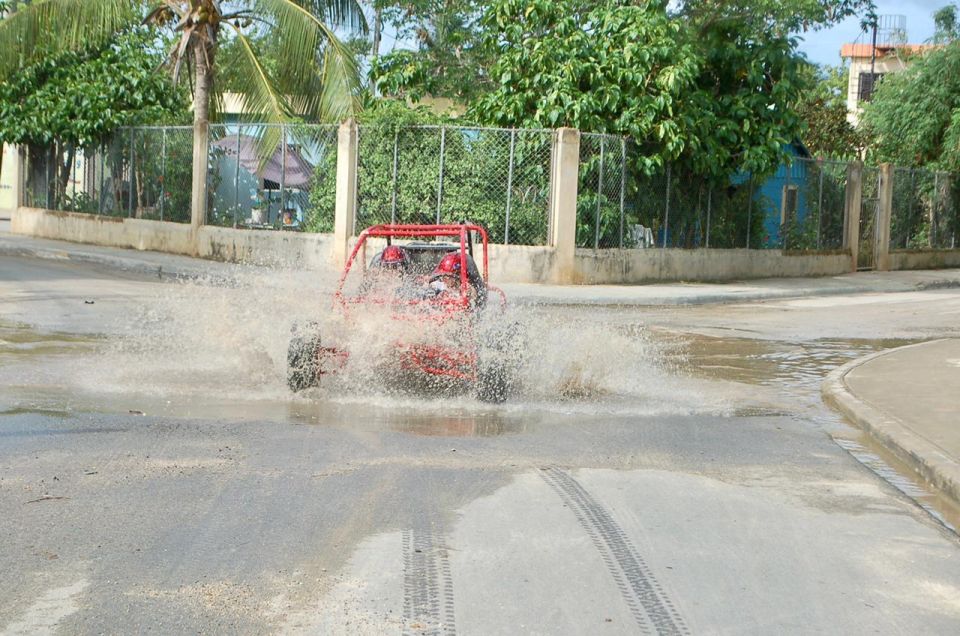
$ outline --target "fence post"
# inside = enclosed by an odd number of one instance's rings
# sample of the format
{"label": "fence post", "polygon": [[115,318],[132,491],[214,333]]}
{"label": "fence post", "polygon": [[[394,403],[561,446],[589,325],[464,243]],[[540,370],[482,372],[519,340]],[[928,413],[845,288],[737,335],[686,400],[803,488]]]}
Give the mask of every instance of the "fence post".
{"label": "fence post", "polygon": [[862,179],[863,163],[854,161],[848,164],[845,193],[843,247],[850,250],[852,260],[851,265],[851,271],[856,272],[858,263],[860,220],[862,201]]}
{"label": "fence post", "polygon": [[708,195],[707,214],[705,238],[705,248],[709,249],[710,245],[710,232],[712,208],[712,187],[708,182]]}
{"label": "fence post", "polygon": [[604,141],[605,137],[600,135],[600,158],[598,172],[597,197],[597,201],[595,219],[595,240],[594,249],[598,249],[599,245],[601,216],[601,206],[603,182],[603,178],[605,154]]}
{"label": "fence post", "polygon": [[662,247],[666,249],[668,241],[669,224],[670,204],[671,176],[671,167],[669,163],[666,168],[666,191],[664,217]]}
{"label": "fence post", "polygon": [[823,163],[819,163],[818,205],[817,210],[818,217],[817,224],[817,249],[821,249],[822,221],[823,193],[824,171]]}
{"label": "fence post", "polygon": [[510,136],[509,158],[508,167],[508,174],[506,190],[506,205],[505,216],[504,239],[504,244],[508,246],[509,242],[510,219],[512,200],[512,189],[514,170],[516,129],[511,129]]}
{"label": "fence post", "polygon": [[166,172],[167,130],[164,126],[162,129],[161,146],[160,186],[159,207],[159,220],[164,221],[166,185]]}
{"label": "fence post", "polygon": [[238,125],[237,132],[236,157],[236,161],[234,179],[234,187],[235,197],[233,213],[233,227],[238,228],[239,202],[240,166],[241,152],[242,150],[241,143],[243,127]]}
{"label": "fence post", "polygon": [[340,125],[338,132],[334,234],[334,247],[333,254],[335,265],[342,267],[345,263],[348,255],[349,241],[353,232],[356,214],[357,173],[358,133],[356,121],[351,117]]}
{"label": "fence post", "polygon": [[104,211],[105,191],[104,193],[105,181],[105,173],[106,167],[105,156],[107,153],[107,149],[106,144],[100,146],[99,156],[100,162],[98,208],[98,214],[103,215]]}
{"label": "fence post", "polygon": [[441,223],[442,213],[442,199],[443,191],[444,169],[445,139],[445,126],[440,126],[441,133],[439,157],[439,170],[438,183],[437,200],[436,221],[437,225]]}
{"label": "fence post", "polygon": [[930,214],[930,230],[928,234],[928,246],[932,248],[936,246],[936,239],[937,213],[939,198],[939,172],[934,170],[934,183],[933,196]]}
{"label": "fence post", "polygon": [[209,128],[207,122],[193,124],[192,182],[191,203],[191,232],[195,237],[198,230],[206,223],[208,189],[207,178],[209,159]]}
{"label": "fence post", "polygon": [[624,235],[625,213],[625,198],[626,166],[626,142],[625,138],[621,138],[621,178],[620,201],[620,226],[619,231],[620,237],[619,246],[620,250],[624,248]]}
{"label": "fence post", "polygon": [[286,128],[285,124],[281,124],[281,164],[280,181],[279,185],[280,189],[280,200],[279,211],[277,219],[281,228],[284,220],[283,219],[286,209],[286,183],[285,166],[287,157],[286,153],[287,145]]}
{"label": "fence post", "polygon": [[13,157],[13,161],[3,161],[3,164],[8,168],[10,177],[10,183],[12,188],[11,199],[11,218],[12,212],[23,205],[23,179],[22,175],[23,169],[23,154],[20,147],[12,146],[5,146],[0,143],[0,153],[7,153],[7,149],[10,149],[9,156]]}
{"label": "fence post", "polygon": [[133,217],[134,211],[134,191],[135,169],[135,131],[131,126],[130,133],[130,140],[129,177],[128,200],[128,218]]}
{"label": "fence post", "polygon": [[550,246],[554,248],[554,259],[552,275],[552,283],[574,283],[576,278],[575,261],[577,199],[579,171],[580,131],[573,128],[561,128],[554,131],[550,185]]}
{"label": "fence post", "polygon": [[879,205],[876,229],[875,262],[875,268],[879,271],[889,271],[889,250],[893,196],[893,165],[884,162],[880,167],[879,200]]}
{"label": "fence post", "polygon": [[394,138],[393,161],[392,168],[391,191],[391,223],[394,224],[397,222],[397,183],[398,161],[398,144],[399,126],[395,131]]}

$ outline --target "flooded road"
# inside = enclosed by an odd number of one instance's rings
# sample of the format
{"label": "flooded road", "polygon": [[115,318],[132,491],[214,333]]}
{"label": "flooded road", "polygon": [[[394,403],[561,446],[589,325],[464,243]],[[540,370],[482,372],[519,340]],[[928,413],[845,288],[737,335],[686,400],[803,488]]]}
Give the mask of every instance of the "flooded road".
{"label": "flooded road", "polygon": [[239,269],[232,279],[176,283],[65,264],[0,257],[0,533],[0,633],[182,631],[246,633],[735,633],[892,632],[953,633],[960,618],[960,542],[944,524],[954,519],[921,486],[912,482],[819,402],[819,381],[831,368],[874,350],[956,333],[960,294],[952,290],[698,307],[650,308],[518,307],[512,317],[523,325],[531,351],[518,397],[495,407],[464,396],[434,396],[384,390],[363,373],[294,397],[285,388],[285,350],[292,323],[321,314],[328,282],[304,275]]}

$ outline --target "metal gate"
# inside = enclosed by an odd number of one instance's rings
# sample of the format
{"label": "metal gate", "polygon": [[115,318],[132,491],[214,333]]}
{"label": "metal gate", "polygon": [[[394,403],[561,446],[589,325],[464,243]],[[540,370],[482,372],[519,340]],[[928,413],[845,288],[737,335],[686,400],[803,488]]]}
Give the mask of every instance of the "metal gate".
{"label": "metal gate", "polygon": [[857,270],[871,270],[875,268],[875,259],[877,235],[877,221],[879,214],[880,171],[877,167],[869,166],[864,166],[862,176],[862,190],[857,263]]}

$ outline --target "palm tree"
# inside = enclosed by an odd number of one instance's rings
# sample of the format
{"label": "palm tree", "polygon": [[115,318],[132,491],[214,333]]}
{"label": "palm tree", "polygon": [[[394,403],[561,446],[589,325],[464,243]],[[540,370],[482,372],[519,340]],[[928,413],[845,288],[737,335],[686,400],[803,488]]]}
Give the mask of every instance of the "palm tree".
{"label": "palm tree", "polygon": [[[237,66],[240,98],[245,112],[266,122],[283,123],[300,117],[308,121],[337,121],[354,111],[359,80],[355,60],[350,50],[337,38],[334,28],[365,29],[363,14],[357,0],[34,0],[15,4],[14,12],[0,22],[0,82],[20,66],[34,61],[43,54],[106,44],[115,34],[141,22],[165,32],[173,42],[167,61],[175,83],[189,77],[194,98],[194,135],[192,205],[192,225],[197,229],[204,221],[206,206],[206,176],[210,118],[222,97],[214,73],[218,44],[225,33],[237,39],[239,54],[229,62]],[[251,42],[252,35],[269,32],[276,58],[273,73],[269,72]],[[279,142],[280,132],[269,126],[260,144],[266,156]]]}

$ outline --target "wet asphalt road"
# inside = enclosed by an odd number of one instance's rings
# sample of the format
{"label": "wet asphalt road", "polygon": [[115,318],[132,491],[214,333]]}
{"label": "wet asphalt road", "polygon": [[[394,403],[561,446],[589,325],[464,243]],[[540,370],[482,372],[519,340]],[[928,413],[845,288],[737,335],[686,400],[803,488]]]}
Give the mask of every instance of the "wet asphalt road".
{"label": "wet asphalt road", "polygon": [[[960,294],[946,290],[871,298],[794,301],[741,306],[611,311],[603,316],[560,308],[601,335],[618,324],[640,322],[669,337],[711,338],[735,325],[733,336],[781,343],[742,368],[743,343],[727,352],[714,341],[684,358],[692,370],[655,370],[662,404],[598,393],[578,400],[532,400],[505,407],[465,406],[451,400],[286,398],[271,391],[250,402],[206,391],[181,401],[169,391],[152,397],[149,382],[138,393],[79,390],[69,382],[109,360],[101,345],[141,305],[168,293],[168,284],[69,264],[0,257],[0,607],[0,633],[461,633],[465,634],[802,633],[956,633],[960,618],[960,541],[895,488],[859,463],[829,437],[845,427],[811,397],[830,358],[799,374],[777,373],[779,356],[822,338],[922,338],[953,328]],[[105,333],[108,337],[76,343],[67,334]]]}

